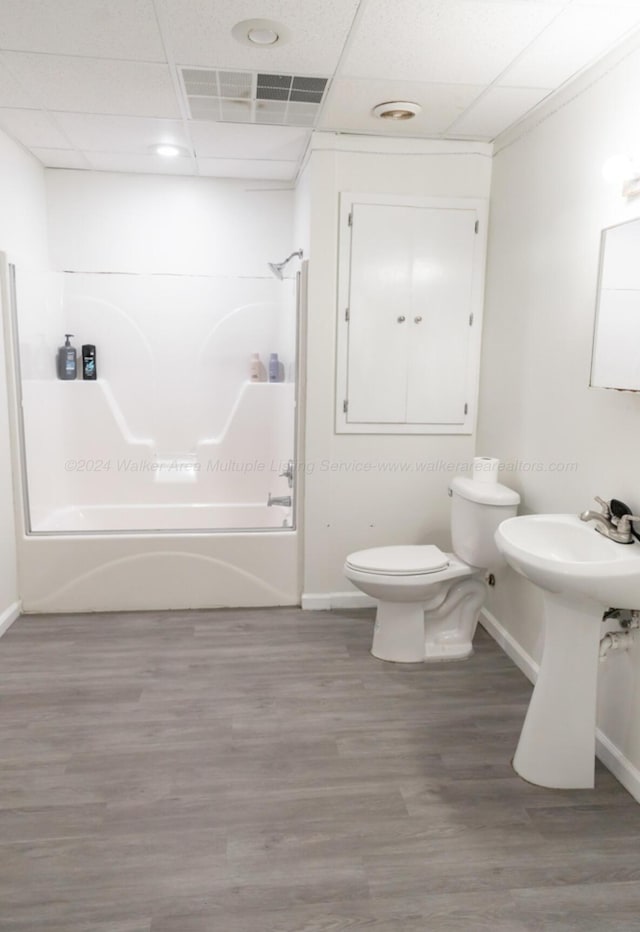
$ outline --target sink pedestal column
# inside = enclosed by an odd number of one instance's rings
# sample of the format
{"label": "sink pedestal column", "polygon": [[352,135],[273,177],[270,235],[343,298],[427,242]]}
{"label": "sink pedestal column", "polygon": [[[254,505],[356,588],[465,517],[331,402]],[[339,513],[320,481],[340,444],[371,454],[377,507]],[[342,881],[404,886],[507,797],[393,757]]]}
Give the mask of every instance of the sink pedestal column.
{"label": "sink pedestal column", "polygon": [[603,609],[595,601],[569,598],[543,591],[545,610],[544,650],[539,672],[513,762],[514,770],[528,782],[551,788],[592,788],[594,784],[597,682]]}

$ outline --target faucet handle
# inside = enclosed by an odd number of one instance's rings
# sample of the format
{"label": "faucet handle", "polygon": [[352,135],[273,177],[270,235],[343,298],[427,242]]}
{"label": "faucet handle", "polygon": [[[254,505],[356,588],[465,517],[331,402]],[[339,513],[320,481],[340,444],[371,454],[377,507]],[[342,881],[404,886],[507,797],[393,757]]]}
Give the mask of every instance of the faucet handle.
{"label": "faucet handle", "polygon": [[602,514],[609,519],[611,517],[611,513],[610,502],[603,500],[600,496],[595,496],[595,500],[601,507]]}
{"label": "faucet handle", "polygon": [[294,467],[295,465],[293,459],[289,459],[287,463],[286,467],[283,472],[279,473],[279,477],[287,478],[289,488],[293,488],[293,479]]}
{"label": "faucet handle", "polygon": [[640,517],[632,514],[624,514],[620,519],[618,525],[618,529],[624,533],[633,531],[631,525],[636,522],[640,522]]}

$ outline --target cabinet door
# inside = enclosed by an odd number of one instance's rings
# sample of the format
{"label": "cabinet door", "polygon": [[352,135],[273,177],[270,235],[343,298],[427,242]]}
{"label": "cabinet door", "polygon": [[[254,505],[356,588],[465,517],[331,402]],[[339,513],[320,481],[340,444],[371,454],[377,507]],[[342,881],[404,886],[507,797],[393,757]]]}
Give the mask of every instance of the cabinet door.
{"label": "cabinet door", "polygon": [[409,315],[412,304],[413,226],[413,207],[367,204],[353,204],[350,264],[347,417],[348,422],[365,423],[405,423],[408,374],[407,359],[409,332]]}
{"label": "cabinet door", "polygon": [[465,414],[476,213],[472,210],[354,203],[352,216],[349,307],[348,390],[347,422],[356,423],[462,424]]}
{"label": "cabinet door", "polygon": [[475,210],[422,208],[413,210],[411,297],[407,367],[407,394],[406,423],[459,424],[464,422],[468,390],[467,377],[470,335],[470,324],[475,242]]}

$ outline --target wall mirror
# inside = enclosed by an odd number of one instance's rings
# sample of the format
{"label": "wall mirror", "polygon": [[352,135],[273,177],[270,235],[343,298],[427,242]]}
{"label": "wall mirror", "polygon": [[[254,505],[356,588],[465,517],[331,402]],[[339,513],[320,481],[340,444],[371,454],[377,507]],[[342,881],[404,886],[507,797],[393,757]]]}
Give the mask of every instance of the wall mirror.
{"label": "wall mirror", "polygon": [[590,385],[596,387],[640,391],[640,219],[635,219],[603,230],[601,238],[600,259]]}

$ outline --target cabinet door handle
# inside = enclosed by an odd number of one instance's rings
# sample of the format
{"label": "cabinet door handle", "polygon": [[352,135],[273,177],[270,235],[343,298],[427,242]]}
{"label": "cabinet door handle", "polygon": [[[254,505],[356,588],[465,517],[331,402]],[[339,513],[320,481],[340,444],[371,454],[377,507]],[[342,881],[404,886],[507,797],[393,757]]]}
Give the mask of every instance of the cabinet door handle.
{"label": "cabinet door handle", "polygon": [[417,316],[414,318],[414,322],[417,324],[421,322],[422,322],[422,316]]}
{"label": "cabinet door handle", "polygon": [[397,318],[397,322],[401,323],[405,322],[406,318],[402,315]]}

